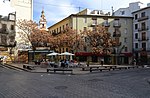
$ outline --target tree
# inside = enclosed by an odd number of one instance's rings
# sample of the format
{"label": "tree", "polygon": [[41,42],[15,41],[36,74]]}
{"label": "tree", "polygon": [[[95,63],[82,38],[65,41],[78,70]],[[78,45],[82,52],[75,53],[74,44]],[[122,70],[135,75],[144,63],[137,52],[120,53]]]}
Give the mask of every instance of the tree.
{"label": "tree", "polygon": [[18,20],[17,26],[20,30],[20,32],[18,32],[20,37],[25,43],[29,43],[32,47],[33,51],[34,49],[35,51],[36,47],[43,46],[47,46],[47,42],[48,43],[50,38],[48,37],[52,36],[47,32],[43,30],[41,31],[42,30],[38,29],[38,27],[37,23],[31,20],[30,21],[24,20]]}
{"label": "tree", "polygon": [[110,49],[113,45],[114,43],[115,45],[115,41],[111,38],[111,34],[107,31],[105,27],[100,26],[96,26],[95,29],[96,30],[86,30],[82,32],[81,33],[81,37],[83,37],[85,41],[84,41],[85,43],[83,44],[91,48],[92,52],[95,53],[105,54],[109,54],[111,53],[110,50],[112,49]]}
{"label": "tree", "polygon": [[58,49],[59,48],[66,47],[70,49],[68,50],[73,50],[75,47],[75,43],[77,34],[76,31],[71,29],[71,27],[66,27],[62,32],[54,36],[53,38],[51,37],[53,40],[52,39],[50,43],[53,45],[51,45],[54,49],[55,51],[56,47]]}

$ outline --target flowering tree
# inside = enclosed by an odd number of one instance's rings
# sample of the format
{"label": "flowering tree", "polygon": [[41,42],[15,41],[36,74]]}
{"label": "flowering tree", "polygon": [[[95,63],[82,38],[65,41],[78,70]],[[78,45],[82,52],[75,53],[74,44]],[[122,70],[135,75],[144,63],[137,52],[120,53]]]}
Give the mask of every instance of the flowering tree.
{"label": "flowering tree", "polygon": [[73,30],[69,27],[68,27],[64,29],[61,33],[54,36],[53,40],[51,40],[51,43],[54,49],[55,48],[67,47],[71,50],[73,50],[75,48],[75,44],[77,43],[75,43],[77,39],[77,35],[78,36],[75,30]]}
{"label": "flowering tree", "polygon": [[38,27],[37,23],[31,20],[30,21],[24,20],[18,20],[18,22],[17,26],[20,30],[19,35],[21,39],[22,37],[22,41],[23,39],[25,43],[29,43],[32,47],[33,51],[34,49],[35,51],[36,47],[43,46],[47,46],[47,44],[50,40],[51,35],[47,32],[43,30],[42,31],[38,29]]}
{"label": "flowering tree", "polygon": [[105,27],[100,26],[97,26],[96,25],[95,30],[91,31],[93,30],[86,30],[82,32],[81,31],[81,36],[84,37],[85,43],[83,43],[90,47],[93,53],[108,54],[112,53],[110,52],[110,48],[114,45],[112,44],[115,44],[115,41],[111,38],[111,34],[107,31]]}

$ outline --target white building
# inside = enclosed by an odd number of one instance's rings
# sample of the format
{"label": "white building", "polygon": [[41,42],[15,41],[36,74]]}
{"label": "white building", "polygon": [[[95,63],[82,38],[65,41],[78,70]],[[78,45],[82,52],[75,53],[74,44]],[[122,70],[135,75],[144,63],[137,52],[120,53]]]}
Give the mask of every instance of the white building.
{"label": "white building", "polygon": [[132,12],[133,12],[140,9],[139,3],[141,2],[132,2],[134,3],[129,3],[129,7],[125,8],[120,8],[116,11],[114,12],[114,16],[131,16],[132,18]]}
{"label": "white building", "polygon": [[133,24],[133,42],[134,48],[133,50],[135,58],[140,60],[143,63],[150,63],[149,58],[150,60],[150,4],[148,4],[147,7],[140,9],[132,13],[134,17]]}

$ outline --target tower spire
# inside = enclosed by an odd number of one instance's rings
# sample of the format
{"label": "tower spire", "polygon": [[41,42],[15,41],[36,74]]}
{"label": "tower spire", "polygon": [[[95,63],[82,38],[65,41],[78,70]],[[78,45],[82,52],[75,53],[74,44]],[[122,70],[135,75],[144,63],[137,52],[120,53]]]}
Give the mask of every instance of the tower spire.
{"label": "tower spire", "polygon": [[40,19],[39,23],[41,31],[42,30],[46,30],[46,24],[47,22],[45,16],[44,8],[42,8],[41,16]]}

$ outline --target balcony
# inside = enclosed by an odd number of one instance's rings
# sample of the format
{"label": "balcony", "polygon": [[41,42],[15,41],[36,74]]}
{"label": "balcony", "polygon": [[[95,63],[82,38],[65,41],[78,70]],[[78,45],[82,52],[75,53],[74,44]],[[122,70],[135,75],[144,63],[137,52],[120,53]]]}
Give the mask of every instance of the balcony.
{"label": "balcony", "polygon": [[106,22],[104,22],[103,21],[102,26],[109,27],[110,27],[110,23]]}
{"label": "balcony", "polygon": [[122,42],[116,42],[118,43],[114,43],[113,46],[114,47],[121,46]]}
{"label": "balcony", "polygon": [[133,51],[136,52],[142,51],[142,48],[134,48]]}
{"label": "balcony", "polygon": [[149,16],[144,16],[146,17],[142,17],[138,18],[138,22],[141,21],[149,19]]}
{"label": "balcony", "polygon": [[121,37],[121,31],[119,29],[115,29],[115,31],[113,33],[113,37]]}
{"label": "balcony", "polygon": [[89,27],[94,27],[98,25],[99,24],[93,23],[91,23],[90,22]]}
{"label": "balcony", "polygon": [[121,37],[121,34],[117,34],[115,33],[114,32],[113,37]]}
{"label": "balcony", "polygon": [[0,28],[0,33],[4,34],[8,34],[8,33],[7,29],[2,28],[1,30]]}
{"label": "balcony", "polygon": [[120,28],[121,27],[121,23],[113,23],[113,27]]}
{"label": "balcony", "polygon": [[149,30],[149,29],[148,25],[147,27],[138,28],[138,31],[145,31]]}
{"label": "balcony", "polygon": [[148,41],[149,39],[149,37],[142,37],[144,38],[139,38],[138,41]]}

